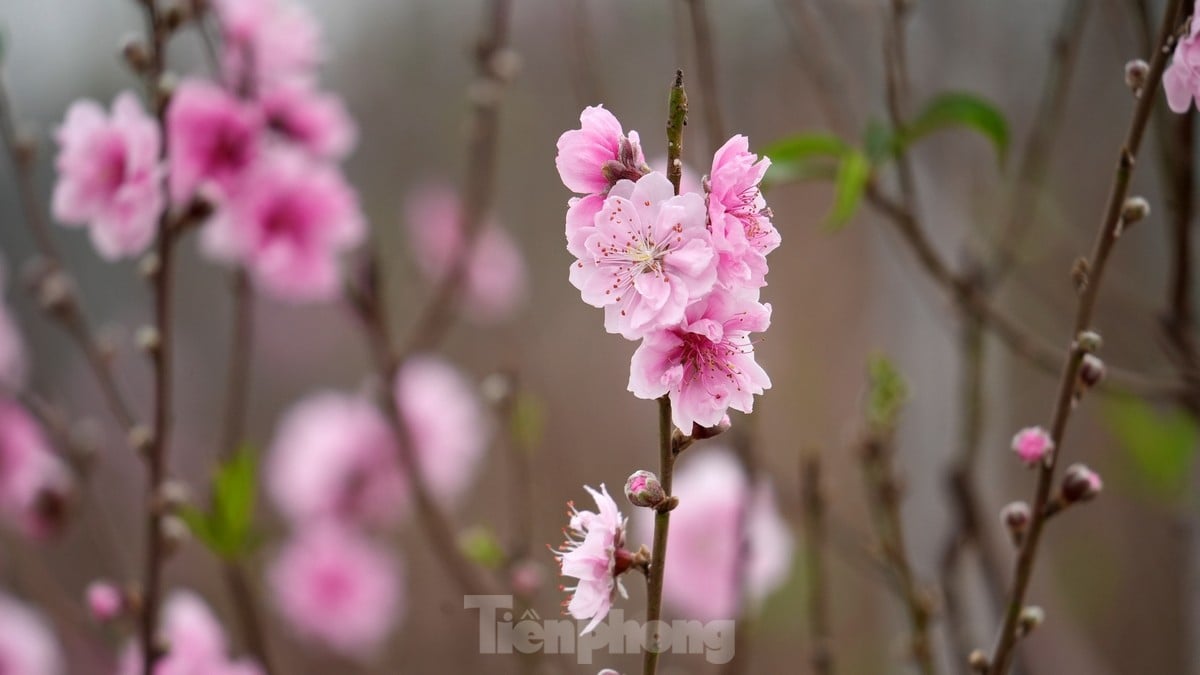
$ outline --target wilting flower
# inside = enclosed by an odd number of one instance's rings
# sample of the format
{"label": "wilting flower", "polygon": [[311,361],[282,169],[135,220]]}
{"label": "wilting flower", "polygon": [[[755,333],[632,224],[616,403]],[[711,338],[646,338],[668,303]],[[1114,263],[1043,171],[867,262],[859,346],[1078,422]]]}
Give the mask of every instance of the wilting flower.
{"label": "wilting flower", "polygon": [[5,595],[0,595],[0,672],[16,675],[59,675],[64,672],[60,649],[56,639],[45,621],[31,609]]}
{"label": "wilting flower", "polygon": [[636,182],[622,181],[614,186],[595,220],[595,226],[585,241],[585,253],[570,267],[570,280],[581,292],[582,299],[590,305],[605,308],[605,328],[634,340],[653,330],[683,321],[685,307],[713,289],[717,274],[717,257],[710,243],[703,198],[696,194],[676,196],[670,182],[662,174],[650,173]]}
{"label": "wilting flower", "polygon": [[334,95],[318,91],[310,80],[294,80],[272,86],[260,95],[259,100],[267,126],[288,141],[298,145],[316,157],[339,160],[349,154],[357,141],[357,130],[341,99]]}
{"label": "wilting flower", "polygon": [[145,113],[135,94],[124,92],[114,100],[111,117],[96,102],[85,100],[73,103],[56,135],[60,150],[56,160],[57,180],[53,196],[53,213],[64,225],[87,226],[93,243],[100,255],[109,260],[138,255],[146,249],[154,237],[165,200],[162,193],[161,136],[157,122]]}
{"label": "wilting flower", "polygon": [[601,106],[587,107],[580,115],[581,128],[563,133],[558,140],[556,162],[560,177],[569,190],[586,196],[571,198],[566,218],[567,249],[578,258],[585,255],[585,242],[592,230],[595,217],[601,209],[608,191],[621,179],[636,181],[651,170],[646,165],[636,130],[624,135],[620,122],[608,111]]}
{"label": "wilting flower", "polygon": [[[475,240],[464,269],[464,312],[467,317],[481,323],[499,320],[508,317],[525,298],[527,281],[524,259],[508,232],[493,220],[487,220]],[[406,206],[406,218],[417,264],[426,277],[438,283],[450,273],[459,256],[465,254],[465,237],[462,228],[462,208],[456,195],[448,188],[428,185],[413,196]]]}
{"label": "wilting flower", "polygon": [[587,634],[606,617],[612,606],[614,593],[619,591],[624,598],[628,596],[618,576],[628,567],[629,558],[623,549],[626,521],[602,483],[600,492],[585,486],[596,502],[598,512],[578,511],[571,502],[568,538],[555,553],[560,562],[562,575],[578,579],[577,586],[567,589],[573,593],[567,605],[567,610],[575,619],[591,619],[581,634]]}
{"label": "wilting flower", "polygon": [[339,254],[359,244],[365,236],[365,226],[356,194],[337,170],[295,151],[276,149],[257,163],[204,230],[203,245],[209,254],[218,259],[244,264],[262,289],[278,299],[299,302],[329,299],[340,290]]}
{"label": "wilting flower", "polygon": [[1054,443],[1048,432],[1042,428],[1036,426],[1023,429],[1013,436],[1011,447],[1023,463],[1029,466],[1034,466],[1043,460],[1054,448]]}
{"label": "wilting flower", "polygon": [[[786,581],[790,570],[794,545],[793,537],[779,512],[773,491],[765,481],[754,485],[728,450],[714,449],[699,453],[677,471],[673,491],[680,504],[672,512],[667,548],[669,552],[664,577],[664,601],[679,617],[704,621],[739,618],[747,606],[754,608]],[[650,537],[654,520],[647,515],[636,519],[639,533]]]}
{"label": "wilting flower", "polygon": [[[160,635],[168,650],[154,666],[154,675],[261,675],[262,671],[257,664],[245,659],[237,660],[229,657],[229,643],[223,628],[203,599],[189,591],[175,591],[167,599],[162,608],[160,627]],[[134,642],[125,650],[118,668],[118,675],[139,675],[142,671],[142,649]]]}
{"label": "wilting flower", "polygon": [[392,432],[380,411],[366,398],[336,393],[323,393],[310,396],[291,407],[280,424],[271,446],[267,469],[267,480],[269,492],[280,511],[296,525],[329,519],[356,524],[393,524],[403,513],[407,503],[407,482],[399,467]]}
{"label": "wilting flower", "polygon": [[694,424],[709,428],[720,424],[730,408],[749,413],[753,407],[753,397],[772,385],[765,371],[757,364],[749,333],[763,331],[769,326],[771,309],[744,295],[738,295],[718,289],[688,307],[682,324],[652,332],[646,336],[632,358],[629,391],[639,398],[654,399],[664,395],[670,395],[673,423],[680,429],[691,430]]}
{"label": "wilting flower", "polygon": [[169,155],[169,191],[173,203],[185,203],[201,188],[210,188],[224,195],[235,188],[260,155],[260,140],[263,123],[261,112],[255,107],[235,97],[217,85],[202,80],[190,79],[184,81],[172,97],[167,113],[167,128]]}
{"label": "wilting flower", "polygon": [[64,463],[54,452],[39,424],[26,410],[10,400],[0,399],[0,516],[24,535],[35,538],[44,538],[56,533],[63,523],[65,509],[72,487],[71,476]]}
{"label": "wilting flower", "polygon": [[759,184],[771,161],[767,158],[760,159],[748,150],[748,139],[744,136],[738,135],[731,138],[714,156],[712,169],[707,181],[708,197],[708,213],[711,225],[713,246],[720,252],[719,276],[722,283],[731,288],[746,287],[757,288],[765,285],[767,269],[766,255],[780,245],[780,236],[772,225]]}
{"label": "wilting flower", "polygon": [[1200,93],[1200,21],[1193,16],[1190,33],[1177,43],[1172,61],[1163,74],[1162,81],[1167,97],[1168,104],[1172,111],[1179,113],[1185,113]]}
{"label": "wilting flower", "polygon": [[445,501],[450,501],[460,496],[472,480],[487,443],[488,428],[481,404],[474,388],[453,366],[435,357],[420,356],[409,358],[399,372],[395,384],[395,396],[425,482],[435,496]]}
{"label": "wilting flower", "polygon": [[324,58],[324,46],[319,24],[307,9],[300,3],[289,0],[217,0],[214,4],[222,33],[222,64],[227,83],[234,88],[256,90],[279,82],[312,77],[313,71]]}
{"label": "wilting flower", "polygon": [[358,535],[331,523],[309,525],[289,542],[273,563],[269,571],[269,581],[277,608],[299,634],[322,641],[337,651],[357,655],[368,654],[386,638],[402,612],[401,571],[396,560]]}

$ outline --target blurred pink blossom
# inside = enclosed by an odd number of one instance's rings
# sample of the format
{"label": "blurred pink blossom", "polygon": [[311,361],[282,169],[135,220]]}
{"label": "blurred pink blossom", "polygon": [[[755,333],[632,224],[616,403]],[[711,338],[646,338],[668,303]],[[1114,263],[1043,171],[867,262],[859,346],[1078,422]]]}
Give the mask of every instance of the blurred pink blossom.
{"label": "blurred pink blossom", "polygon": [[252,105],[240,100],[213,83],[196,79],[187,79],[182,82],[172,97],[167,113],[169,190],[172,201],[180,205],[190,200],[199,188],[216,189],[223,196],[235,188],[258,158],[263,120],[260,111]]}
{"label": "blurred pink blossom", "polygon": [[0,398],[0,516],[25,536],[40,539],[54,535],[63,524],[64,512],[72,487],[72,478],[66,466],[53,450],[40,425],[25,409],[11,400]]}
{"label": "blurred pink blossom", "polygon": [[341,282],[338,255],[360,244],[367,233],[356,194],[338,170],[295,151],[274,149],[256,164],[217,212],[203,233],[202,243],[205,251],[217,259],[244,264],[262,291],[278,299],[294,302],[328,300],[340,292]]}
{"label": "blurred pink blossom", "polygon": [[316,157],[337,160],[345,158],[357,143],[357,129],[341,99],[335,95],[318,91],[310,80],[293,80],[271,86],[258,97],[267,125],[289,141],[298,145]]}
{"label": "blurred pink blossom", "polygon": [[573,592],[567,606],[568,613],[576,619],[591,619],[581,634],[589,633],[607,616],[612,606],[614,593],[619,591],[623,597],[628,597],[618,575],[625,570],[618,569],[618,553],[623,550],[626,521],[603,484],[599,492],[585,486],[597,504],[597,512],[578,511],[572,503],[568,503],[570,518],[567,539],[554,553],[559,558],[562,575],[578,579],[576,587],[566,589]]}
{"label": "blurred pink blossom", "polygon": [[61,675],[64,671],[59,645],[48,624],[33,610],[7,596],[0,595],[0,673],[19,675]]}
{"label": "blurred pink blossom", "polygon": [[106,580],[98,580],[89,584],[86,590],[86,601],[89,612],[95,620],[102,622],[108,622],[118,617],[123,609],[124,601],[121,591],[112,583]]}
{"label": "blurred pink blossom", "polygon": [[708,428],[720,424],[730,408],[748,413],[753,410],[753,397],[772,386],[768,375],[756,362],[750,333],[765,331],[770,322],[771,308],[745,295],[717,289],[704,298],[690,305],[681,324],[649,333],[633,355],[628,390],[639,398],[654,399],[664,395],[670,395],[673,422],[679,429],[690,430],[695,423]]}
{"label": "blurred pink blossom", "polygon": [[1163,73],[1162,80],[1170,109],[1177,113],[1185,113],[1200,94],[1200,21],[1193,10],[1193,18],[1189,34],[1178,42],[1171,62]]}
{"label": "blurred pink blossom", "polygon": [[1054,443],[1048,432],[1039,426],[1023,428],[1013,436],[1011,447],[1020,460],[1029,466],[1035,466],[1045,458],[1054,448]]}
{"label": "blurred pink blossom", "polygon": [[56,161],[57,180],[52,201],[53,216],[65,225],[87,226],[94,246],[103,259],[112,260],[141,254],[153,239],[165,201],[162,193],[161,138],[157,122],[145,113],[135,94],[124,92],[114,99],[111,117],[95,102],[89,100],[75,101],[68,110],[64,121],[55,134],[60,149]]}
{"label": "blurred pink blossom", "polygon": [[303,4],[290,0],[215,0],[214,4],[220,24],[223,41],[222,63],[227,83],[236,89],[257,90],[282,81],[309,78],[324,58],[325,49],[319,24]]}
{"label": "blurred pink blossom", "polygon": [[710,241],[703,198],[699,194],[674,195],[673,187],[663,174],[649,173],[635,183],[623,180],[612,188],[585,243],[586,253],[570,266],[570,282],[581,291],[583,302],[605,309],[605,328],[612,333],[619,333],[629,339],[637,339],[653,330],[676,324],[683,320],[685,307],[711,290],[717,278],[717,258]]}
{"label": "blurred pink blossom", "polygon": [[[159,630],[168,651],[154,666],[154,675],[262,675],[262,669],[248,659],[235,660],[228,657],[229,647],[228,640],[222,626],[202,598],[189,591],[174,591],[163,605]],[[135,644],[130,644],[124,652],[118,668],[118,675],[139,675],[142,671],[142,650]]]}
{"label": "blurred pink blossom", "polygon": [[[753,609],[785,582],[791,569],[794,541],[787,524],[782,520],[771,487],[765,482],[752,486],[738,462],[728,450],[715,448],[702,451],[686,460],[676,472],[673,494],[679,499],[679,506],[672,511],[663,593],[665,602],[679,617],[703,621],[740,618],[747,603]],[[653,517],[639,515],[636,523],[639,536],[651,539],[653,531]]]}
{"label": "blurred pink blossom", "polygon": [[337,651],[354,655],[369,655],[388,636],[404,609],[401,591],[401,570],[397,561],[358,535],[331,523],[318,523],[307,527],[285,546],[269,569],[269,582],[277,608],[299,634],[322,641]]}
{"label": "blurred pink blossom", "polygon": [[732,289],[743,287],[757,288],[766,285],[767,262],[765,256],[780,245],[780,236],[771,223],[769,210],[758,186],[770,163],[768,157],[760,159],[748,150],[748,138],[737,134],[716,152],[708,180],[708,213],[712,234],[713,245],[720,253],[719,275],[721,283]]}
{"label": "blurred pink blossom", "polygon": [[346,523],[386,525],[396,523],[404,511],[407,501],[407,482],[399,468],[392,432],[382,414],[370,401],[362,397],[330,392],[311,395],[290,408],[279,425],[272,443],[267,468],[268,489],[277,507],[296,526],[324,519],[335,519]]}
{"label": "blurred pink blossom", "polygon": [[435,496],[444,501],[456,500],[471,483],[485,451],[489,433],[487,420],[476,390],[456,368],[444,361],[428,355],[408,358],[397,377],[395,395],[409,434],[415,446],[415,453],[425,481]]}
{"label": "blurred pink blossom", "polygon": [[[508,318],[527,296],[527,279],[525,261],[509,233],[493,220],[487,220],[474,242],[465,270],[463,312],[466,317],[478,323],[489,323]],[[462,228],[462,206],[456,194],[448,186],[428,185],[415,192],[407,202],[405,215],[416,261],[423,274],[432,282],[440,282],[450,273],[465,245],[465,237]]]}

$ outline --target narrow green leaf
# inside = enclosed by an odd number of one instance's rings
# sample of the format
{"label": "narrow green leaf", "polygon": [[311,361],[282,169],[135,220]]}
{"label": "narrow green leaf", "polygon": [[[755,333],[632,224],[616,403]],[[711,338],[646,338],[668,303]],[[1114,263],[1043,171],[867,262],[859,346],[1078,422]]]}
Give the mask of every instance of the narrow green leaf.
{"label": "narrow green leaf", "polygon": [[898,138],[891,128],[878,121],[870,121],[864,133],[864,152],[873,165],[877,166],[886,160],[895,156],[897,150]]}
{"label": "narrow green leaf", "polygon": [[868,424],[875,431],[886,432],[894,427],[900,411],[908,398],[907,384],[897,368],[885,355],[878,353],[872,355],[868,362],[868,381],[867,412]]}
{"label": "narrow green leaf", "polygon": [[912,120],[899,139],[900,147],[906,147],[935,132],[956,127],[971,128],[985,137],[993,144],[999,163],[1004,164],[1008,146],[1008,126],[1003,114],[988,101],[975,95],[961,92],[947,92],[937,96],[930,101],[916,118]]}
{"label": "narrow green leaf", "polygon": [[232,560],[249,553],[259,540],[253,529],[253,520],[257,496],[257,454],[250,446],[242,448],[236,455],[218,467],[213,479],[212,490],[212,504],[208,512],[189,506],[181,510],[180,514],[191,530],[194,536],[217,556]]}
{"label": "narrow green leaf", "polygon": [[865,154],[855,149],[844,155],[838,169],[833,206],[826,222],[829,229],[837,230],[844,226],[855,214],[862,200],[863,194],[871,174],[871,163]]}
{"label": "narrow green leaf", "polygon": [[779,140],[763,150],[763,155],[770,158],[772,164],[763,181],[763,188],[768,189],[772,186],[788,182],[811,180],[832,180],[836,178],[838,165],[841,157],[853,149],[843,141],[834,135],[822,133],[803,133]]}
{"label": "narrow green leaf", "polygon": [[1180,497],[1186,489],[1200,434],[1190,417],[1177,409],[1160,413],[1144,401],[1133,397],[1116,397],[1106,405],[1106,422],[1132,460],[1139,480],[1154,496],[1170,500]]}

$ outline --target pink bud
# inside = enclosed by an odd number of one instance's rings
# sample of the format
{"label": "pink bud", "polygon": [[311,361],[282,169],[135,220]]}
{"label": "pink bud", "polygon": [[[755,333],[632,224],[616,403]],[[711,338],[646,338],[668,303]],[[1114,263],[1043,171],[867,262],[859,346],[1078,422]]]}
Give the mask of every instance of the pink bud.
{"label": "pink bud", "polygon": [[630,475],[625,485],[625,493],[629,501],[636,506],[653,508],[662,503],[666,497],[663,487],[654,473],[644,470],[639,470]]}
{"label": "pink bud", "polygon": [[1040,427],[1030,427],[1020,430],[1013,438],[1011,448],[1026,465],[1032,467],[1045,459],[1054,448],[1054,442],[1046,431]]}
{"label": "pink bud", "polygon": [[513,567],[511,573],[511,582],[514,590],[520,595],[532,595],[538,592],[545,583],[546,575],[545,567],[539,563],[527,559]]}
{"label": "pink bud", "polygon": [[1063,498],[1068,502],[1081,502],[1091,500],[1101,492],[1103,484],[1099,475],[1083,464],[1078,463],[1069,466],[1064,475],[1061,489]]}
{"label": "pink bud", "polygon": [[1106,369],[1103,361],[1094,355],[1089,353],[1084,355],[1080,365],[1079,376],[1081,382],[1089,389],[1094,387],[1102,381],[1106,375]]}
{"label": "pink bud", "polygon": [[122,612],[124,608],[123,596],[118,588],[110,582],[105,580],[98,580],[93,582],[87,587],[86,596],[88,608],[93,618],[100,622],[107,622],[116,619]]}
{"label": "pink bud", "polygon": [[1023,533],[1030,519],[1031,514],[1029,505],[1025,502],[1017,501],[1006,505],[1001,511],[1001,518],[1005,525],[1015,534]]}

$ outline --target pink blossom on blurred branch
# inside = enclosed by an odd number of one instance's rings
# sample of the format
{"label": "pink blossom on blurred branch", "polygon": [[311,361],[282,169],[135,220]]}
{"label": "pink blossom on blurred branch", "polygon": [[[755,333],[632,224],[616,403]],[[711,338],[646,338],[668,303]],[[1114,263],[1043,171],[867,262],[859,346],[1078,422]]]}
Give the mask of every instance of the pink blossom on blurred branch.
{"label": "pink blossom on blurred branch", "polygon": [[54,635],[42,617],[29,608],[13,599],[0,594],[0,672],[18,675],[60,675],[65,672],[60,654],[60,648]]}
{"label": "pink blossom on blurred branch", "polygon": [[[202,598],[190,591],[174,591],[163,606],[160,633],[167,651],[154,667],[155,675],[182,675],[196,673],[208,675],[261,675],[262,671],[253,661],[232,659],[228,656],[229,646],[224,629]],[[124,652],[118,670],[118,675],[139,675],[142,671],[142,650],[131,644]]]}
{"label": "pink blossom on blurred branch", "polygon": [[[488,220],[477,237],[466,264],[463,305],[464,316],[477,323],[489,323],[506,319],[515,312],[527,295],[527,277],[524,259],[508,232],[493,220]],[[464,254],[465,238],[462,229],[462,204],[451,188],[439,185],[427,185],[415,191],[406,204],[405,215],[414,257],[422,273],[432,282],[441,282],[451,270],[458,257]]]}
{"label": "pink blossom on blurred branch", "polygon": [[186,79],[172,97],[167,114],[167,126],[169,157],[169,190],[172,201],[178,204],[187,203],[200,188],[217,190],[218,196],[224,196],[240,184],[245,174],[258,159],[263,121],[261,113],[256,107],[240,100],[217,85],[197,79]]}
{"label": "pink blossom on blurred branch", "polygon": [[748,150],[748,138],[737,134],[716,152],[706,184],[709,193],[707,202],[714,247],[720,252],[719,276],[722,284],[731,289],[745,287],[756,288],[766,285],[767,262],[765,257],[780,245],[780,237],[770,221],[770,212],[758,187],[771,161],[767,158],[760,159]]}
{"label": "pink blossom on blurred branch", "polygon": [[353,655],[368,656],[390,633],[403,611],[403,598],[401,592],[401,570],[397,560],[351,531],[330,523],[319,523],[305,527],[281,552],[269,569],[269,581],[278,609],[297,632],[304,636],[318,639],[337,651]]}
{"label": "pink blossom on blurred branch", "polygon": [[612,606],[614,593],[620,592],[623,597],[628,596],[618,576],[625,571],[617,562],[622,553],[627,564],[629,554],[623,550],[626,521],[603,484],[599,492],[585,486],[597,504],[597,512],[577,510],[573,503],[569,503],[570,522],[566,540],[554,554],[559,558],[562,575],[579,579],[575,587],[566,589],[573,593],[566,607],[571,616],[577,619],[591,619],[580,634],[589,633],[607,616]]}
{"label": "pink blossom on blurred branch", "polygon": [[357,142],[357,129],[341,99],[334,95],[318,91],[310,80],[284,82],[266,89],[259,98],[267,125],[287,140],[298,145],[316,157],[337,160],[345,159]]}
{"label": "pink blossom on blurred branch", "polygon": [[324,60],[325,48],[319,24],[303,4],[289,0],[215,0],[214,4],[221,29],[223,41],[222,63],[227,83],[236,89],[247,85],[254,90],[279,82],[312,77],[313,71]]}
{"label": "pink blossom on blurred branch", "polygon": [[161,135],[156,121],[145,113],[135,94],[124,92],[114,100],[111,117],[94,101],[84,100],[73,103],[56,133],[59,151],[56,161],[57,180],[53,196],[54,216],[65,225],[87,226],[94,246],[103,258],[111,260],[138,255],[146,249],[155,235],[157,222],[165,203],[161,188],[162,172],[160,163]]}
{"label": "pink blossom on blurred branch", "polygon": [[58,532],[64,522],[66,509],[73,486],[72,477],[63,461],[56,455],[38,422],[16,402],[0,398],[0,516],[23,535],[38,539],[48,537]]}
{"label": "pink blossom on blurred branch", "polygon": [[1190,33],[1180,40],[1176,46],[1172,61],[1163,74],[1162,81],[1170,109],[1177,113],[1185,113],[1200,94],[1200,21],[1193,10]]}

